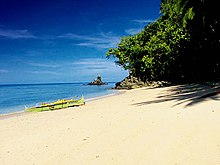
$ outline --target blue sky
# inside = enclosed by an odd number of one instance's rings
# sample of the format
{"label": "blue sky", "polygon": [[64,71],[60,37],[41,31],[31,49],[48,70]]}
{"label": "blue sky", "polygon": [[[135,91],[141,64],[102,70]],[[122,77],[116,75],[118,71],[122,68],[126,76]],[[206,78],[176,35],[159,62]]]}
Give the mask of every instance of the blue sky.
{"label": "blue sky", "polygon": [[159,8],[160,0],[110,0],[54,0],[0,0],[0,84],[29,83],[75,82],[89,82],[96,78],[98,74],[102,75],[104,81],[113,81],[111,82],[121,81],[128,73],[118,66],[114,65],[114,59],[106,59],[105,54],[109,48],[116,46],[122,36],[126,36],[136,34],[146,25],[150,22],[155,21],[159,16]]}

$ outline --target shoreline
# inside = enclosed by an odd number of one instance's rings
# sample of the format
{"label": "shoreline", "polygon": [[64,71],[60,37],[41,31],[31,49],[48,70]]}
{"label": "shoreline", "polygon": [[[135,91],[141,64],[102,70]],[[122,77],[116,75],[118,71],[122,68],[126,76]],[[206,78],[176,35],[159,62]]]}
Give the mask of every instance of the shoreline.
{"label": "shoreline", "polygon": [[89,102],[102,99],[105,98],[106,98],[118,95],[125,93],[126,93],[126,90],[120,90],[110,89],[115,91],[115,93],[107,94],[102,96],[92,97],[94,98],[85,99],[85,101]]}
{"label": "shoreline", "polygon": [[89,101],[83,106],[54,111],[46,111],[39,113],[28,113],[31,115],[22,115],[18,117],[12,117],[5,120],[0,120],[0,128],[1,132],[0,137],[1,144],[0,151],[0,162],[3,164],[48,164],[59,165],[65,162],[65,164],[95,165],[104,164],[109,165],[113,164],[118,165],[124,164],[128,165],[132,165],[136,164],[141,165],[149,164],[156,165],[166,165],[171,164],[186,165],[218,165],[220,161],[220,119],[220,94],[214,95],[209,95],[217,89],[208,89],[206,87],[195,85],[182,85],[169,87],[149,89],[145,87],[126,91],[122,93],[99,99]]}
{"label": "shoreline", "polygon": [[20,116],[25,115],[30,112],[20,111],[16,111],[18,112],[14,112],[5,114],[0,114],[0,120],[8,119],[9,118],[16,117]]}
{"label": "shoreline", "polygon": [[[135,89],[114,89],[110,88],[106,90],[112,90],[116,92],[109,94],[107,94],[102,96],[98,96],[86,99],[85,98],[85,102],[90,102],[106,98],[116,96],[122,94],[123,94],[129,91],[133,91],[142,89],[146,89],[150,90],[153,89],[157,89],[161,88],[160,89],[178,86],[186,86],[190,85],[188,86],[195,85],[200,85],[202,84],[193,83],[191,84],[185,84],[175,85],[160,87],[152,87],[150,86],[137,88]],[[27,112],[24,110],[19,110],[21,111],[17,111],[9,113],[4,114],[0,114],[0,120],[6,119],[8,118],[20,116],[25,115],[30,113],[32,112]],[[218,86],[212,89],[209,90],[212,90],[216,88],[217,89],[218,89],[220,85],[220,83],[216,83],[216,86]],[[64,109],[66,109],[73,108],[71,107],[67,108]],[[219,93],[220,92],[216,93],[219,94]],[[61,108],[60,110],[62,110]]]}
{"label": "shoreline", "polygon": [[[85,102],[90,102],[98,100],[109,97],[112,97],[113,96],[122,94],[126,92],[126,90],[118,90],[110,89],[115,91],[115,93],[107,94],[102,96],[92,97],[94,98],[85,99]],[[32,112],[27,112],[24,110],[20,111],[17,111],[9,113],[4,114],[0,114],[0,120],[3,120],[9,118],[16,117],[29,114]],[[66,109],[73,108],[71,107],[67,108],[64,108]],[[59,109],[62,110],[63,110],[63,109]],[[40,113],[39,111],[38,113]]]}
{"label": "shoreline", "polygon": [[[6,115],[10,115],[16,113],[24,113],[25,111],[25,106],[30,107],[35,106],[35,104],[42,104],[40,103],[45,102],[49,103],[61,99],[66,99],[73,98],[75,99],[79,97],[83,94],[85,98],[92,98],[96,97],[103,96],[113,93],[114,92],[110,91],[111,86],[115,86],[113,82],[109,83],[110,84],[99,88],[95,88],[88,86],[84,86],[82,81],[79,83],[54,83],[32,84],[18,84],[2,85],[2,87],[0,90],[4,91],[1,96],[0,107],[0,118]],[[51,88],[55,88],[54,87],[50,85],[55,85],[56,89],[52,91]],[[83,89],[79,91],[78,88],[82,88]],[[64,92],[63,93],[62,88],[64,88]],[[67,92],[71,90],[71,93]],[[13,95],[9,94],[13,92]],[[45,92],[44,94],[43,91],[45,91]],[[46,93],[45,97],[44,95]],[[61,93],[61,95],[58,94]]]}

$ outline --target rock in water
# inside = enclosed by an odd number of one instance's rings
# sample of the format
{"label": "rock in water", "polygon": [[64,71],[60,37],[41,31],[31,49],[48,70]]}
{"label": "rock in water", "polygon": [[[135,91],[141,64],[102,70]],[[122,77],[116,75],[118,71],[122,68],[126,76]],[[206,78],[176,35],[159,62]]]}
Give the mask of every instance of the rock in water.
{"label": "rock in water", "polygon": [[97,76],[97,79],[92,82],[88,83],[88,85],[107,85],[107,83],[102,82],[101,76]]}

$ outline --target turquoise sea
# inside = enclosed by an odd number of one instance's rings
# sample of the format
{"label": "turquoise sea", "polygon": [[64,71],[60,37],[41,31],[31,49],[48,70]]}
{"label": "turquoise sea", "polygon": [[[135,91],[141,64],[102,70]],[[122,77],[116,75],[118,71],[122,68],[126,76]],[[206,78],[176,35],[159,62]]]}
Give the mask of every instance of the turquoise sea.
{"label": "turquoise sea", "polygon": [[24,111],[25,110],[25,106],[29,107],[34,106],[38,103],[47,102],[57,101],[59,99],[65,99],[72,98],[77,99],[81,97],[83,95],[86,100],[93,98],[115,93],[116,91],[110,89],[115,86],[113,85],[116,83],[108,83],[108,85],[98,86],[83,85],[85,84],[83,83],[54,83],[52,84],[27,84],[5,85],[0,85],[0,114],[6,114],[15,112]]}

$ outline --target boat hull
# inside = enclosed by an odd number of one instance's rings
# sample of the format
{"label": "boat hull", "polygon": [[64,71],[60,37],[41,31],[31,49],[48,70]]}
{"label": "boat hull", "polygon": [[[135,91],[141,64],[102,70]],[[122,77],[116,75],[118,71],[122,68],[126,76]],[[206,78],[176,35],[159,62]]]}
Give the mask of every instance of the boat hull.
{"label": "boat hull", "polygon": [[59,100],[55,102],[47,104],[44,104],[40,106],[30,107],[32,108],[27,108],[26,111],[30,112],[34,112],[49,111],[55,110],[62,109],[70,107],[80,106],[85,105],[84,97],[82,95],[82,98],[78,100]]}

